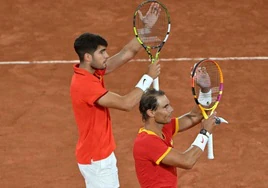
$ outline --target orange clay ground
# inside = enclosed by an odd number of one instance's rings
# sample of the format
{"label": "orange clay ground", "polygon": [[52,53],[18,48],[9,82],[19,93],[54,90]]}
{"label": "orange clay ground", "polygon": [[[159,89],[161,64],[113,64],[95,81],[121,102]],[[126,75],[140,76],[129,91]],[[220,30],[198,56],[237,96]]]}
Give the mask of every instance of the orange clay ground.
{"label": "orange clay ground", "polygon": [[[1,99],[0,112],[0,188],[83,188],[84,183],[77,166],[74,152],[77,139],[77,131],[70,102],[69,91],[70,80],[73,72],[71,64],[43,64],[11,65],[0,65],[0,95]],[[268,161],[267,128],[268,124],[267,109],[267,74],[268,64],[267,60],[246,59],[242,61],[224,60],[218,61],[224,72],[225,86],[222,100],[217,110],[218,114],[229,121],[229,125],[219,125],[214,134],[215,160],[208,160],[205,152],[192,170],[178,169],[179,181],[178,187],[185,188],[237,188],[268,188]],[[112,55],[122,48],[133,37],[132,22],[132,14],[140,1],[106,0],[71,1],[57,0],[35,1],[25,0],[9,1],[5,0],[1,3],[0,32],[0,61],[32,61],[61,60],[78,60],[73,48],[73,40],[83,32],[99,33],[109,41],[108,53]],[[160,54],[161,58],[236,57],[245,57],[268,56],[268,32],[267,28],[268,4],[263,0],[239,1],[187,0],[178,1],[162,0],[170,11],[172,25],[170,37]],[[139,188],[138,182],[136,178],[132,153],[133,141],[142,122],[137,106],[132,112],[111,111],[113,129],[117,145],[116,154],[118,163],[121,188]],[[191,94],[189,75],[190,68],[197,60],[179,61],[161,61],[160,88],[165,91],[175,109],[174,116],[179,116],[189,111],[194,104]],[[131,90],[146,70],[148,63],[133,61],[106,77],[106,85],[108,89],[123,95]],[[199,131],[199,125],[186,132],[179,134],[174,138],[175,148],[181,151],[187,150]],[[135,59],[148,58],[142,49]]]}

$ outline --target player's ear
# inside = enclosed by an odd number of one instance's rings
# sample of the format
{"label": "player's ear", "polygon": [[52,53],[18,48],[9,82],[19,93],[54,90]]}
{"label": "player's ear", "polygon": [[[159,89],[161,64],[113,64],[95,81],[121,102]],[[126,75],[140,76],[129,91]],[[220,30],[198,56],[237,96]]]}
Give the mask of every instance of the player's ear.
{"label": "player's ear", "polygon": [[88,53],[85,53],[84,55],[84,59],[86,62],[90,62],[92,59],[92,55]]}
{"label": "player's ear", "polygon": [[149,117],[154,117],[155,115],[155,111],[150,109],[149,108],[146,112]]}

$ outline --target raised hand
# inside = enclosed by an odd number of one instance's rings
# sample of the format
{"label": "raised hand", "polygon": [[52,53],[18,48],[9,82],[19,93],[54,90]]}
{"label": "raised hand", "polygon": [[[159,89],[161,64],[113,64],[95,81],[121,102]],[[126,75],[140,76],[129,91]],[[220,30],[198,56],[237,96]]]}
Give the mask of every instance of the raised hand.
{"label": "raised hand", "polygon": [[209,89],[210,91],[211,83],[210,77],[206,70],[206,67],[198,67],[196,71],[196,73],[194,77],[195,80],[197,84],[201,89],[201,91],[203,91],[207,92]]}
{"label": "raised hand", "polygon": [[212,113],[208,118],[209,119],[203,119],[201,123],[201,127],[205,129],[210,133],[212,133],[214,129],[215,125],[217,125],[217,121],[216,120],[217,116],[215,115],[218,113],[214,112],[213,111],[213,115]]}
{"label": "raised hand", "polygon": [[138,11],[139,17],[143,23],[145,27],[146,28],[151,29],[154,25],[158,19],[159,15],[160,15],[161,9],[158,3],[152,3],[150,6],[149,10],[148,11],[145,16],[143,16],[141,11],[139,9]]}
{"label": "raised hand", "polygon": [[159,60],[157,60],[153,63],[149,63],[151,64],[149,65],[147,74],[154,79],[158,77],[160,73],[160,69],[161,69],[160,67]]}

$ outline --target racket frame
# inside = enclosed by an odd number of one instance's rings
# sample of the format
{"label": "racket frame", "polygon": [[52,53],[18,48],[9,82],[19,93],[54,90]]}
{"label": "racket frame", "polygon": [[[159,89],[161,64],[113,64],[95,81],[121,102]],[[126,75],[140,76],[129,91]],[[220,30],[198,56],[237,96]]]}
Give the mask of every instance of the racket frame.
{"label": "racket frame", "polygon": [[[135,36],[137,39],[139,43],[140,43],[147,53],[152,64],[153,62],[154,64],[155,60],[158,60],[160,52],[167,40],[169,36],[171,27],[170,16],[170,15],[166,6],[158,1],[154,0],[148,0],[143,2],[136,8],[133,19],[133,28]],[[139,36],[136,26],[136,20],[135,22],[138,12],[139,9],[147,3],[157,3],[164,9],[165,13],[167,16],[168,22],[166,35],[164,39],[158,46],[152,47],[145,45],[142,40]],[[159,90],[159,78],[157,77],[153,82],[153,87],[157,90]],[[157,49],[155,56],[152,55],[151,49]]]}
{"label": "racket frame", "polygon": [[[206,112],[206,111],[210,111],[210,114],[212,114],[216,108],[217,108],[222,96],[223,90],[223,74],[221,69],[218,63],[213,60],[207,58],[205,59],[204,59],[195,64],[191,74],[191,79],[192,93],[194,97],[194,100],[199,107],[201,111],[204,118],[207,119],[208,119],[208,115]],[[209,62],[208,61],[215,64],[213,65],[216,65],[219,75],[219,82],[220,80],[219,88],[219,92],[215,102],[213,106],[209,108],[206,108],[201,105],[198,100],[197,94],[195,90],[195,78],[194,78],[196,71],[199,66],[200,65],[205,62]],[[208,141],[208,159],[214,159],[213,142],[213,135],[211,134]]]}

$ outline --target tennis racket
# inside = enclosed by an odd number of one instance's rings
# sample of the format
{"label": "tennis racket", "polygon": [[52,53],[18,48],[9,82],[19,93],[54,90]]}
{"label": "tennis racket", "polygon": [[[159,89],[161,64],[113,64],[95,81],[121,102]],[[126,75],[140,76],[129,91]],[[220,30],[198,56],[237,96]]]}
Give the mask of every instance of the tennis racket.
{"label": "tennis racket", "polygon": [[[193,94],[195,102],[200,108],[204,118],[207,119],[210,114],[212,114],[217,107],[220,101],[223,91],[223,75],[220,66],[214,61],[210,59],[204,59],[197,63],[196,63],[191,73],[192,94]],[[211,134],[208,141],[208,159],[214,159],[213,142],[213,138],[212,134]],[[202,87],[207,97],[209,94],[210,100],[204,100],[203,95],[199,97],[200,93],[200,87]],[[220,123],[218,117],[216,123],[218,124]]]}
{"label": "tennis racket", "polygon": [[[155,0],[148,0],[143,2],[136,8],[133,19],[133,25],[134,33],[138,41],[142,46],[145,50],[149,56],[151,63],[154,63],[159,57],[160,52],[163,47],[169,36],[171,26],[170,21],[170,16],[168,10],[165,5]],[[153,87],[157,90],[159,90],[159,78],[157,77],[153,83]]]}

